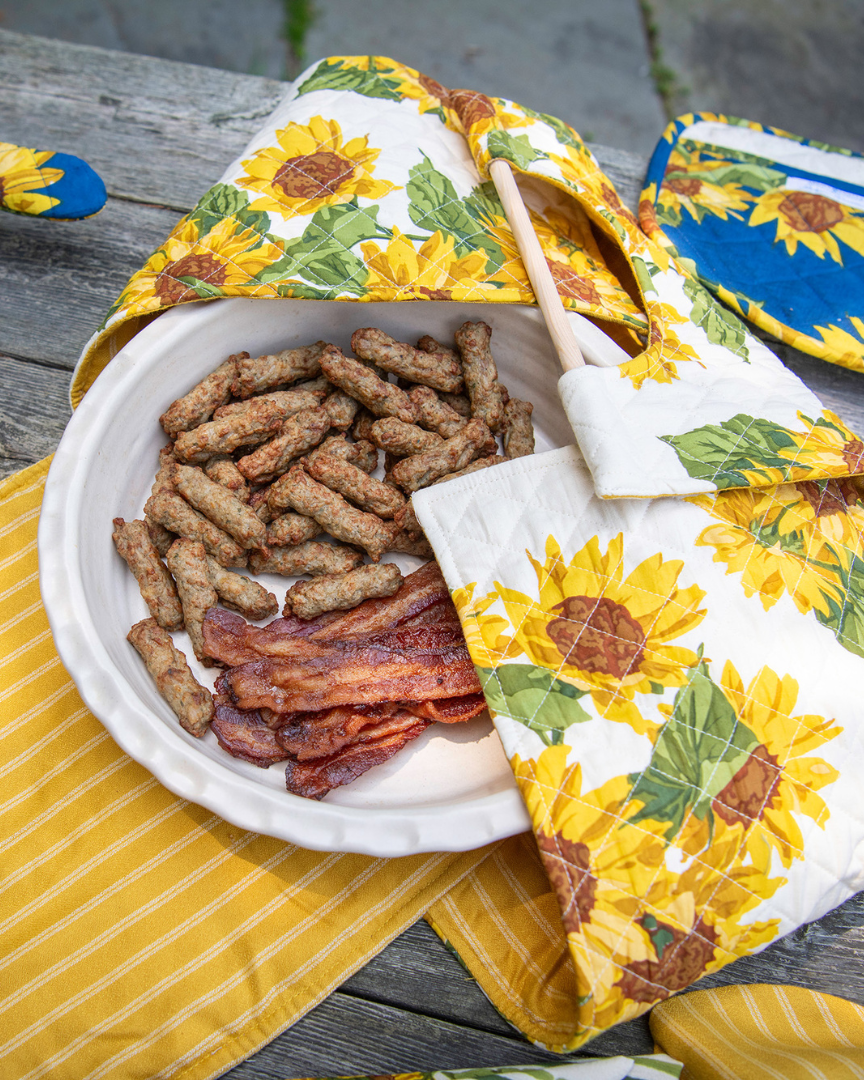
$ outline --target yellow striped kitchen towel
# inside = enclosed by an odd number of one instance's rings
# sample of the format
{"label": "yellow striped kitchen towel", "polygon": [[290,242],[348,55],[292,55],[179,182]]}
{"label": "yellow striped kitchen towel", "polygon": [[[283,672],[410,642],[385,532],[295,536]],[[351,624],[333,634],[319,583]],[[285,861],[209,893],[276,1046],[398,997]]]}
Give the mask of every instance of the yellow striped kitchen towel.
{"label": "yellow striped kitchen towel", "polygon": [[492,847],[462,854],[429,854],[393,860],[314,852],[236,828],[168,791],[120,749],[82,702],[56,654],[39,593],[35,532],[48,464],[46,460],[0,483],[0,882],[0,1078],[74,1080],[177,1078],[207,1080],[242,1060],[324,998],[489,854]]}
{"label": "yellow striped kitchen towel", "polygon": [[864,1007],[836,997],[799,987],[762,985],[728,986],[680,995],[654,1008],[649,1019],[654,1040],[668,1054],[685,1063],[680,1080],[862,1080],[864,1076]]}

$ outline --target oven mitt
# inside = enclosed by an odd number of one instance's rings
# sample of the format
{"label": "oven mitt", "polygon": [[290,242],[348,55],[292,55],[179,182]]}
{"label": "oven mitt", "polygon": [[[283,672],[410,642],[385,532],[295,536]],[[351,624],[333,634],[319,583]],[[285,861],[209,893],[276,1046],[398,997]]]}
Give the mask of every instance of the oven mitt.
{"label": "oven mitt", "polygon": [[700,978],[818,918],[864,887],[864,828],[858,763],[864,750],[864,710],[860,690],[864,652],[864,507],[853,479],[726,491],[683,498],[601,500],[577,448],[567,447],[511,461],[414,493],[413,505],[448,582],[495,724],[529,812],[547,874],[558,897],[576,977],[577,1029],[571,1047],[622,1021],[637,1016]]}
{"label": "oven mitt", "polygon": [[105,186],[101,178],[86,162],[75,156],[57,152],[35,150],[0,141],[0,208],[13,213],[65,220],[75,220],[89,217],[101,210],[107,199]]}
{"label": "oven mitt", "polygon": [[683,115],[669,125],[652,156],[640,205],[640,223],[645,232],[679,257],[683,265],[715,295],[758,327],[804,352],[858,371],[864,371],[864,158],[857,154],[753,122],[705,113]]}

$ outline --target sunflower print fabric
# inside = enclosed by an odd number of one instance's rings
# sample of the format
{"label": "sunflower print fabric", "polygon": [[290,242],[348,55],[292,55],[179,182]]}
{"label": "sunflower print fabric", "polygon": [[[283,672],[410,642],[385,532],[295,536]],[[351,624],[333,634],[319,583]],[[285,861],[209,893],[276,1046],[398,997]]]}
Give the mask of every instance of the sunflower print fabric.
{"label": "sunflower print fabric", "polygon": [[84,218],[94,215],[104,206],[107,197],[104,183],[88,164],[75,156],[49,151],[40,151],[0,142],[0,209],[13,213],[67,220]]}
{"label": "sunflower print fabric", "polygon": [[[605,498],[682,495],[808,479],[818,482],[847,474],[848,461],[825,450],[826,432],[835,422],[805,386],[680,264],[666,246],[643,234],[578,134],[559,119],[476,91],[450,88],[386,57],[327,57],[302,74],[263,129],[125,287],[87,348],[72,385],[74,403],[109,359],[143,324],[171,306],[229,297],[394,302],[421,300],[534,304],[534,293],[487,168],[492,159],[505,159],[514,167],[547,263],[565,308],[605,329],[630,357],[616,367],[571,371],[560,380],[560,396],[600,493]],[[714,169],[717,191],[703,204],[686,182],[674,191],[685,215],[734,215],[748,199],[746,188]],[[858,332],[853,322],[830,333]]]}
{"label": "sunflower print fabric", "polygon": [[689,272],[736,312],[780,339],[812,355],[860,371],[864,366],[864,157],[752,122],[706,113],[684,115],[669,125],[652,157],[640,205],[640,224],[649,235],[676,255]]}
{"label": "sunflower print fabric", "polygon": [[[857,762],[864,747],[864,710],[857,687],[864,661],[864,500],[857,478],[777,483],[681,498],[606,501],[599,499],[579,450],[571,447],[511,462],[414,495],[413,503],[448,581],[494,721],[532,819],[541,858],[557,896],[578,983],[579,1028],[564,1049],[574,1049],[613,1024],[636,1016],[739,957],[754,952],[841,902],[864,884]],[[842,454],[840,427],[827,440]]]}

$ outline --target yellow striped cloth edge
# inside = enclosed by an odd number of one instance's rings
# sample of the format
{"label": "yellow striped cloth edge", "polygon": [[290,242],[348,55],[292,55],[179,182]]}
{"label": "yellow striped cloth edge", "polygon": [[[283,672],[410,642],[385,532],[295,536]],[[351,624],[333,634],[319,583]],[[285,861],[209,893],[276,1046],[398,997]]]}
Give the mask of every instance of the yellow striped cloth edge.
{"label": "yellow striped cloth edge", "polygon": [[197,1080],[217,1075],[261,1046],[327,995],[495,849],[385,860],[346,854],[317,853],[233,827],[212,814],[169,793],[121,750],[84,706],[55,652],[38,592],[35,534],[47,462],[42,462],[0,484],[0,701],[0,776],[0,1074],[21,1080],[173,1077]]}
{"label": "yellow striped cloth edge", "polygon": [[864,1007],[840,998],[799,987],[760,984],[747,986],[735,985],[681,994],[655,1007],[650,1016],[651,1031],[656,1043],[672,1056],[685,1063],[681,1080],[864,1080]]}

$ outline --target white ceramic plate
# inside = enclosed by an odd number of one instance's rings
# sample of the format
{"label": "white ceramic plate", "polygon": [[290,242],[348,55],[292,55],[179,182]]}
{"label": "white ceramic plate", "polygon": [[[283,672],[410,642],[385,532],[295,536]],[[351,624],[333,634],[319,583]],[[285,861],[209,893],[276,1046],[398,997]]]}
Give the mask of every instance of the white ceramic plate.
{"label": "white ceramic plate", "polygon": [[[289,795],[284,788],[284,766],[261,769],[222,752],[212,733],[197,741],[181,729],[126,638],[130,626],[149,614],[134,580],[113,548],[111,519],[140,517],[165,439],[157,420],[166,407],[232,353],[244,350],[256,356],[323,338],[349,350],[352,331],[362,326],[379,326],[399,340],[415,341],[426,332],[447,342],[465,319],[485,319],[493,328],[493,346],[503,380],[513,395],[533,401],[538,452],[570,443],[573,437],[555,391],[559,367],[538,311],[521,306],[471,305],[435,302],[386,304],[233,299],[172,309],[141,331],[98,378],[67,427],[48,477],[38,536],[41,591],[59,655],[87,704],[123,749],[177,795],[204,806],[240,827],[316,849],[396,856],[434,850],[465,851],[531,827],[500,743],[487,714],[461,726],[434,725],[391,760],[317,802]],[[212,686],[215,672],[197,666],[185,635],[175,637],[202,682]],[[289,581],[275,576],[261,579],[282,600]],[[416,568],[420,560],[399,556],[404,571]]]}

